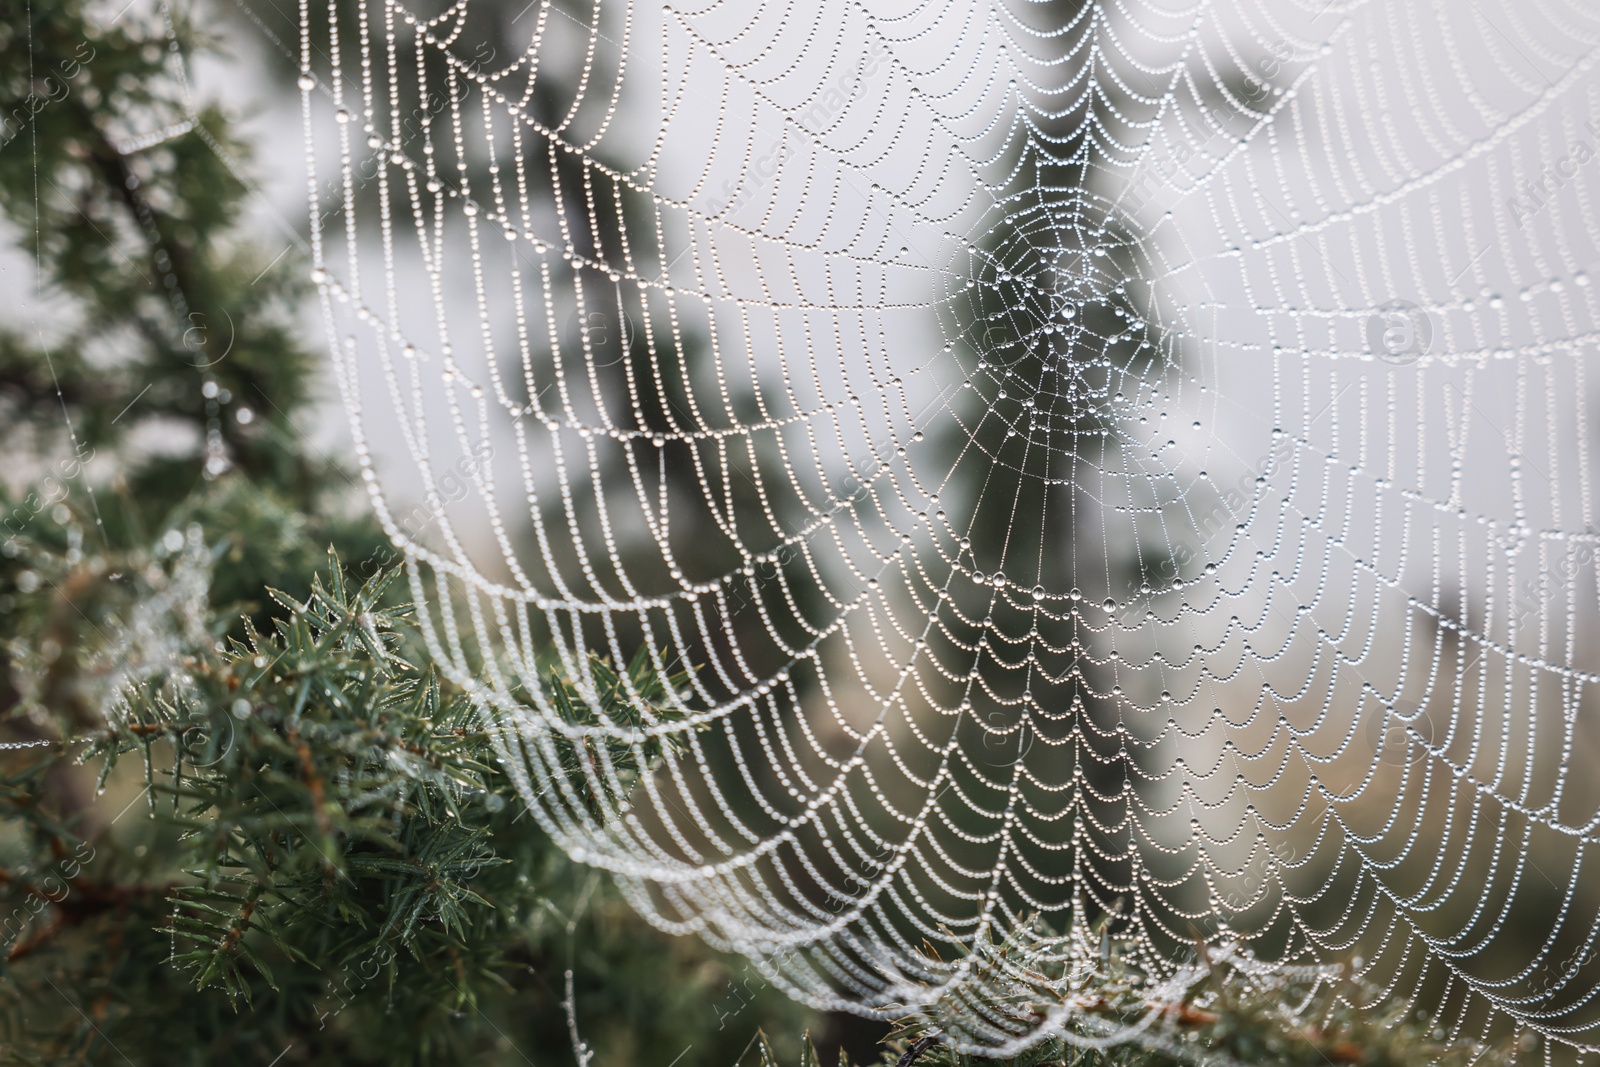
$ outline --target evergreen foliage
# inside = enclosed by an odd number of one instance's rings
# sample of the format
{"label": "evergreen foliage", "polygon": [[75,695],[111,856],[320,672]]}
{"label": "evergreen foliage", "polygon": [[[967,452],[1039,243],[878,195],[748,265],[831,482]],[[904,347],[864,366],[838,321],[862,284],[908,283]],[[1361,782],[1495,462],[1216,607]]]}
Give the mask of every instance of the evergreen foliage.
{"label": "evergreen foliage", "polygon": [[[392,590],[394,552],[361,508],[356,479],[303,435],[318,380],[299,312],[304,261],[255,244],[242,228],[249,155],[220,111],[202,108],[193,123],[180,63],[201,42],[190,24],[174,26],[180,53],[171,52],[167,26],[133,12],[105,25],[79,0],[52,4],[0,3],[0,202],[19,248],[36,260],[44,301],[0,339],[0,425],[13,482],[0,490],[0,740],[17,747],[0,753],[0,1061],[20,1063],[569,1063],[587,1038],[598,1063],[652,1063],[689,1048],[683,1062],[733,1062],[759,1020],[799,1033],[805,1013],[768,989],[733,997],[739,963],[647,928],[600,875],[572,865],[525,813],[465,697],[433,676]],[[171,129],[156,146],[128,149],[140,134]],[[349,566],[323,569],[330,545]],[[661,682],[635,673],[636,692]]]}

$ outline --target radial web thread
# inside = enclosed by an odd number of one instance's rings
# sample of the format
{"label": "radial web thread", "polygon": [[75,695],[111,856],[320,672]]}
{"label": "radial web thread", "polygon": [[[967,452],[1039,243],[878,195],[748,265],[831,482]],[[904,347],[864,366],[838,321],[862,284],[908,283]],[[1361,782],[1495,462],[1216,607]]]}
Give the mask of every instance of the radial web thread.
{"label": "radial web thread", "polygon": [[[1600,12],[1592,3],[1068,2],[984,0],[530,4],[302,0],[302,80],[315,267],[343,398],[372,502],[403,556],[440,668],[477,693],[533,814],[571,856],[609,871],[652,922],[746,954],[797,999],[882,1016],[938,1001],[960,1006],[951,1037],[969,1049],[1014,1049],[1049,1027],[1091,1043],[1140,1031],[1079,1025],[1071,996],[1010,1016],[977,1006],[1005,979],[972,950],[1008,939],[1042,964],[1084,955],[1107,923],[1156,981],[1181,981],[1193,940],[1276,967],[1351,959],[1375,988],[1418,998],[1461,1037],[1525,1027],[1580,1052],[1600,1045],[1600,885],[1590,874],[1600,815],[1600,582],[1589,361],[1596,350]],[[673,684],[626,723],[603,714],[612,668],[637,660]],[[561,678],[591,707],[574,715]]]}

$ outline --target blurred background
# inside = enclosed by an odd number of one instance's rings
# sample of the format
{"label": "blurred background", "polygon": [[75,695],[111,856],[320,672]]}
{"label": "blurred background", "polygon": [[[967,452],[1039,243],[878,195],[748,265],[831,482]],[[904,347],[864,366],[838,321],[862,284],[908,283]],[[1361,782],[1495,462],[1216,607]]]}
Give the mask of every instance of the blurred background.
{"label": "blurred background", "polygon": [[[170,6],[6,6],[11,125],[0,158],[10,235],[3,363],[14,535],[58,540],[57,572],[9,554],[5,609],[34,669],[87,640],[67,605],[29,609],[119,538],[180,556],[191,520],[221,545],[208,603],[247,603],[267,581],[300,596],[329,541],[351,562],[407,560],[437,661],[456,684],[489,686],[524,802],[563,852],[609,873],[652,923],[751,959],[686,946],[712,991],[744,974],[763,1010],[798,1030],[780,989],[834,1015],[828,1040],[871,1040],[837,1013],[866,1005],[891,1014],[960,986],[962,953],[1041,921],[1059,936],[1107,926],[1156,974],[1198,939],[1293,963],[1351,962],[1377,989],[1421,1000],[1451,1035],[1494,1036],[1519,1021],[1582,1046],[1592,1027],[1597,896],[1584,869],[1600,794],[1590,775],[1597,596],[1586,352],[1594,341],[1595,19],[1588,9],[1329,5],[1102,8],[1082,3],[891,9],[533,4],[314,5],[307,73],[298,11],[244,2]],[[592,652],[621,664],[643,649],[662,673],[693,668],[654,728],[672,739],[642,796],[606,812],[551,784],[567,757],[552,668],[601,705]],[[93,722],[127,668],[102,667],[78,714]],[[183,614],[177,581],[115,595]],[[28,680],[9,702],[58,709],[63,697]],[[586,995],[600,999],[623,962],[596,959]],[[183,642],[181,621],[140,654],[158,664]],[[641,752],[634,724],[602,721],[595,733]],[[968,1018],[974,1040],[1000,1042],[1016,1027]]]}

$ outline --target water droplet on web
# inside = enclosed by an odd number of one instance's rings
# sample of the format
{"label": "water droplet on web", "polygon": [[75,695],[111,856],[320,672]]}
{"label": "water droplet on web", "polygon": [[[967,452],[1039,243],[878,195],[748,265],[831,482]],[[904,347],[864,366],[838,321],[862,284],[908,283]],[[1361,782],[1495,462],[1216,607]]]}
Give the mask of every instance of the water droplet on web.
{"label": "water droplet on web", "polygon": [[[574,859],[598,857],[650,890],[637,895],[647,909],[660,901],[653,889],[670,884],[675,921],[703,919],[737,948],[805,941],[798,966],[776,963],[812,994],[854,998],[853,972],[828,970],[827,915],[784,922],[758,893],[788,876],[820,877],[808,866],[853,827],[889,832],[883,861],[902,865],[876,906],[897,911],[879,929],[925,924],[949,902],[943,889],[928,890],[918,873],[971,865],[1004,889],[959,900],[961,928],[1005,934],[1020,864],[983,856],[1006,857],[1025,826],[1044,835],[1023,845],[1047,879],[1024,890],[1063,917],[1067,935],[1088,913],[1088,896],[1105,899],[1083,839],[1109,851],[1107,865],[1137,860],[1141,847],[1095,831],[1091,822],[1104,797],[1143,798],[1125,772],[1135,763],[1170,803],[1216,803],[1243,780],[1235,761],[1246,748],[1228,730],[1265,737],[1282,718],[1278,751],[1296,771],[1285,774],[1273,825],[1303,834],[1339,800],[1320,787],[1301,800],[1306,764],[1338,760],[1340,702],[1306,683],[1312,662],[1360,662],[1363,682],[1392,688],[1387,644],[1418,649],[1417,679],[1433,666],[1442,703],[1468,648],[1483,655],[1482,671],[1513,667],[1529,693],[1543,690],[1537,638],[1489,632],[1432,603],[1340,633],[1312,632],[1293,591],[1333,619],[1363,598],[1382,606],[1417,592],[1402,585],[1429,579],[1378,546],[1355,550],[1348,519],[1397,513],[1384,537],[1428,529],[1436,503],[1449,521],[1491,536],[1451,544],[1465,604],[1492,593],[1503,630],[1503,590],[1469,571],[1493,555],[1494,573],[1516,581],[1507,564],[1548,575],[1549,563],[1528,561],[1529,546],[1559,554],[1563,521],[1552,519],[1545,502],[1451,487],[1466,480],[1527,473],[1556,446],[1542,427],[1550,382],[1569,382],[1571,353],[1545,348],[1546,341],[1579,336],[1597,313],[1579,298],[1586,244],[1539,256],[1536,231],[1589,221],[1593,205],[1556,197],[1538,224],[1524,229],[1499,208],[1442,237],[1419,225],[1407,238],[1350,211],[1350,194],[1341,180],[1289,188],[1278,216],[1241,217],[1232,202],[1285,179],[1267,164],[1284,150],[1317,159],[1328,147],[1316,138],[1295,144],[1300,112],[1265,107],[1279,88],[1261,80],[1245,111],[1230,113],[1210,143],[1196,144],[1181,188],[1162,189],[1159,202],[1124,213],[1140,191],[1138,167],[1170,161],[1173,144],[1193,135],[1179,114],[1159,130],[1125,107],[1116,67],[1150,70],[1135,53],[1152,42],[1133,33],[1111,50],[1082,54],[1053,69],[1041,59],[1069,54],[1080,35],[1030,37],[1027,76],[1007,52],[994,71],[963,86],[953,77],[936,107],[934,143],[885,128],[888,157],[848,151],[843,130],[858,123],[906,122],[870,94],[902,94],[921,79],[894,63],[883,64],[885,84],[853,85],[864,101],[812,128],[799,153],[763,158],[759,136],[747,161],[737,160],[754,124],[740,96],[705,101],[704,125],[727,139],[704,154],[716,173],[703,203],[686,204],[653,165],[615,166],[616,145],[585,140],[608,108],[623,112],[610,49],[576,50],[550,81],[592,74],[581,114],[557,133],[503,82],[477,81],[470,64],[456,69],[473,106],[451,101],[408,131],[366,141],[385,155],[402,145],[417,158],[409,171],[363,170],[371,162],[331,133],[327,106],[317,99],[309,155],[338,156],[338,174],[374,208],[378,182],[389,181],[397,209],[348,247],[342,220],[324,219],[320,237],[340,277],[325,292],[351,307],[333,306],[336,338],[357,322],[368,345],[334,346],[342,386],[353,386],[352,425],[383,425],[386,435],[418,443],[413,483],[444,497],[458,474],[456,446],[492,426],[506,452],[493,463],[500,478],[461,476],[474,510],[460,528],[407,522],[411,504],[382,495],[392,528],[428,527],[429,538],[400,537],[412,578],[450,602],[428,626],[435,653],[532,743],[566,753],[575,721],[593,725],[583,738],[598,754],[617,742],[696,742],[695,726],[716,729],[722,750],[714,766],[679,760],[691,783],[672,794],[687,810],[676,812],[641,793],[630,802],[651,808],[638,816],[594,813],[582,788],[565,793],[517,757],[501,763],[542,821],[559,826]],[[1313,256],[1326,234],[1313,218],[1365,237],[1330,253],[1351,276],[1373,278],[1430,308],[1440,357],[1446,338],[1482,365],[1441,368],[1514,444],[1466,452],[1425,436],[1463,398],[1417,376],[1360,377],[1360,335],[1381,295],[1344,287]],[[897,777],[892,801],[905,818],[880,818],[891,799],[872,777],[899,760],[933,791],[970,778],[961,761],[998,754],[965,745],[968,724],[989,738],[1040,739],[1022,727],[1059,717],[1062,729],[1053,741],[1076,743],[1070,730],[1114,740],[1099,755],[1121,748],[1120,765],[1078,759],[1051,797],[986,770],[985,810],[1008,813],[991,841],[952,840],[945,827],[976,832],[962,787],[932,797],[933,819],[921,817],[917,786]],[[671,665],[678,654],[705,661],[662,702],[675,716],[625,723],[592,720],[595,678],[583,666],[591,652],[616,660],[638,650]],[[1427,219],[1438,190],[1417,181],[1425,168],[1468,160],[1466,145],[1450,143],[1440,159],[1403,145],[1342,160],[1353,188],[1386,217]],[[1018,94],[984,101],[997,144],[1015,143],[1017,161],[1078,152],[1075,164],[1006,172],[1011,156],[992,169],[958,167],[961,199],[934,204],[913,174],[937,183],[951,117],[977,104],[988,87],[1008,85]],[[408,107],[416,76],[382,46],[367,50],[350,37],[330,81],[388,131],[387,90],[398,82]],[[535,643],[570,670],[581,693],[566,716],[505,684],[477,666],[516,658]],[[1213,872],[1256,827],[1225,837],[1228,821],[1253,817],[1247,801],[1206,808],[1206,835],[1197,835],[1192,861]],[[470,246],[472,225],[451,226],[442,250],[433,240],[439,204],[459,199],[463,216],[492,221],[511,245]],[[1571,139],[1531,129],[1515,146],[1528,157],[1521,173],[1536,179]],[[1229,493],[1271,470],[1273,484],[1292,477],[1285,455],[1295,456],[1291,499],[1256,499],[1236,509]],[[904,948],[874,934],[870,920],[840,918],[837,932],[894,965]],[[1502,700],[1452,708],[1468,717],[1462,728],[1508,736]],[[512,545],[490,574],[450,542],[460,533],[488,545]],[[1068,83],[1109,98],[1091,114],[1063,110],[1049,95]],[[1289,421],[1295,450],[1260,461],[1259,429]],[[571,345],[573,310],[596,308],[597,283],[603,289],[606,329],[587,324],[586,346]],[[828,55],[830,23],[816,37],[765,42],[774,70],[790,45]],[[851,751],[850,772],[824,782],[805,780],[814,757],[831,758]],[[1236,27],[1246,64],[1283,46],[1257,37],[1274,29]],[[1167,719],[1167,735],[1157,740],[1160,707],[1175,712],[1180,691],[1196,702],[1193,724]],[[1537,299],[1511,317],[1482,278]],[[1227,673],[1230,707],[1207,718],[1213,670]],[[781,670],[805,674],[805,696],[780,709]],[[1248,284],[1236,310],[1234,286],[1209,288],[1220,259]],[[1454,643],[1421,641],[1405,615],[1427,615]],[[1072,805],[1103,771],[1124,777],[1092,804]],[[1340,40],[1361,67],[1375,53],[1357,38],[1368,29],[1358,24]],[[611,310],[615,290],[641,320],[619,335]],[[1584,472],[1541,464],[1573,480],[1560,499],[1588,499]],[[1541,752],[1560,749],[1560,732],[1529,716]],[[1373,120],[1354,105],[1342,111],[1353,135],[1373,135]],[[1192,71],[1201,95],[1228,91],[1202,63]],[[646,207],[618,230],[617,203],[637,195]],[[1334,843],[1356,874],[1385,877],[1346,846]],[[1432,39],[1381,41],[1403,61]],[[1180,29],[1161,45],[1177,53],[1204,40]],[[942,726],[946,716],[970,718],[950,750]],[[1136,952],[1161,962],[1133,921],[1126,927]],[[841,166],[850,190],[871,182],[872,196],[834,195]],[[919,958],[919,974],[943,983],[955,973]],[[799,116],[821,99],[802,92],[782,105]],[[1045,770],[1058,752],[1034,747],[1028,770]],[[928,511],[933,492],[946,492],[954,519]],[[972,541],[983,540],[994,575],[979,571]],[[1447,784],[1456,768],[1440,760],[1425,773]],[[1230,583],[1220,583],[1208,554],[1230,561]],[[1140,807],[1127,803],[1124,827],[1142,831]],[[1293,46],[1308,58],[1331,27],[1325,19],[1316,40]],[[961,27],[918,47],[954,47]],[[549,246],[511,221],[561,235]],[[618,785],[601,761],[591,769],[607,791]],[[1522,820],[1550,824],[1555,811],[1530,808]],[[840,744],[836,754],[807,731],[815,725]],[[1472,273],[1439,288],[1486,246]],[[418,30],[391,41],[403,61]],[[1141,145],[1138,160],[1117,158],[1115,145]],[[945,261],[924,263],[920,251],[943,245]],[[1492,531],[1480,531],[1483,514],[1503,504]],[[329,181],[320,204],[335,208],[340,189]],[[1150,899],[1157,908],[1173,903],[1150,881]],[[1085,939],[1091,955],[1119,935]],[[362,477],[377,495],[373,464],[362,462]],[[1520,112],[1508,105],[1493,113],[1490,126]],[[1436,842],[1416,837],[1408,846],[1420,856]],[[846,470],[860,472],[872,469],[836,493]],[[619,360],[637,337],[640,360]],[[904,328],[916,313],[926,319],[925,331]],[[384,259],[382,236],[404,253]],[[1106,24],[1082,39],[1111,40]],[[1506,553],[1526,537],[1520,563]],[[755,257],[732,256],[735,245],[757,250]],[[1149,229],[1159,229],[1161,245],[1142,241]],[[988,991],[975,979],[960,996]],[[974,24],[971,33],[992,38],[994,29]],[[1492,80],[1478,83],[1485,100],[1494,93]],[[800,225],[789,208],[812,211]],[[1504,533],[1516,518],[1522,539]],[[1067,746],[1058,764],[1075,763]],[[552,180],[571,193],[552,195]],[[1533,374],[1520,394],[1515,380]],[[1086,903],[1073,913],[1073,893]]]}

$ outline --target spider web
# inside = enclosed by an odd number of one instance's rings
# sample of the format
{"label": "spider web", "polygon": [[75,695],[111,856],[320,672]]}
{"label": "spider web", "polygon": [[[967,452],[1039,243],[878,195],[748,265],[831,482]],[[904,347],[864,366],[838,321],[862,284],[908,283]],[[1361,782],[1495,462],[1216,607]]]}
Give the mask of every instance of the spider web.
{"label": "spider web", "polygon": [[[1095,929],[1114,929],[1155,984],[1182,980],[1193,940],[1281,967],[1349,959],[1383,992],[1419,998],[1457,1038],[1525,1027],[1578,1051],[1596,1045],[1595,775],[1596,514],[1587,358],[1596,338],[1597,13],[1590,4],[938,3],[452,4],[302,3],[303,78],[315,269],[358,457],[379,516],[405,559],[437,662],[478,694],[534,816],[574,858],[607,869],[652,922],[749,955],[768,977],[808,1004],[887,1016],[939,1001],[960,1047],[1008,1051],[1065,1026],[1082,1042],[1125,1040],[1150,1024],[1087,1028],[1065,984],[1029,1011],[986,1010],[1017,978],[976,963],[994,942],[1021,943],[1038,966],[1094,956]],[[640,710],[626,722],[606,713],[620,687]],[[674,679],[664,695],[637,692],[645,676]]]}

